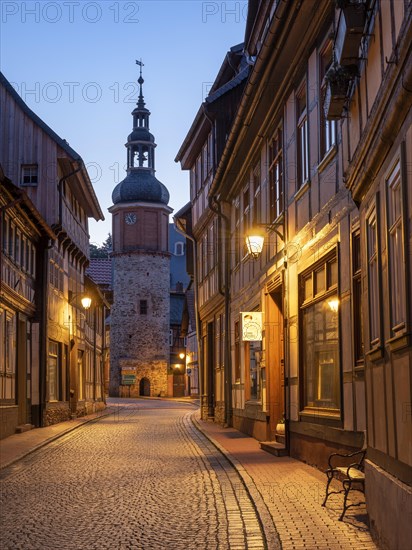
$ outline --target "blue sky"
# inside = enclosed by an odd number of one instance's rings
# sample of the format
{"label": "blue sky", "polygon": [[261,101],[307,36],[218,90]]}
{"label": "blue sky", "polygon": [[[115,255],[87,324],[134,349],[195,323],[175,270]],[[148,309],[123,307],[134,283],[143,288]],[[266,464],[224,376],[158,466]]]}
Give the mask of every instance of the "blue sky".
{"label": "blue sky", "polygon": [[100,1],[4,1],[0,4],[1,15],[0,62],[1,70],[31,108],[81,155],[86,164],[106,220],[98,223],[90,222],[91,241],[100,244],[111,230],[111,219],[107,209],[111,204],[111,194],[115,185],[125,177],[126,150],[124,145],[132,126],[131,112],[137,100],[138,68],[134,60],[142,58],[145,83],[143,87],[146,105],[151,111],[150,128],[156,139],[156,175],[168,188],[171,196],[170,205],[176,211],[189,200],[188,173],[182,171],[174,159],[199,107],[216,75],[229,48],[243,41],[248,1],[153,0],[119,1],[114,0]]}

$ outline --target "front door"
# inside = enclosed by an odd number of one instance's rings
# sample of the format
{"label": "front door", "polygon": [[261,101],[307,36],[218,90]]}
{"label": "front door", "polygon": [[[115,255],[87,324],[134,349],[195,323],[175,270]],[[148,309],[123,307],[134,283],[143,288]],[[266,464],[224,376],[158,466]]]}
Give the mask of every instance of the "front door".
{"label": "front door", "polygon": [[281,421],[285,414],[284,405],[284,328],[283,305],[283,286],[281,285],[268,295],[268,309],[269,333],[267,336],[267,365],[268,405],[270,420],[269,426],[270,432],[268,435],[272,440],[274,437],[276,424]]}
{"label": "front door", "polygon": [[176,397],[183,397],[185,394],[185,375],[183,374],[174,374],[173,377],[173,396]]}

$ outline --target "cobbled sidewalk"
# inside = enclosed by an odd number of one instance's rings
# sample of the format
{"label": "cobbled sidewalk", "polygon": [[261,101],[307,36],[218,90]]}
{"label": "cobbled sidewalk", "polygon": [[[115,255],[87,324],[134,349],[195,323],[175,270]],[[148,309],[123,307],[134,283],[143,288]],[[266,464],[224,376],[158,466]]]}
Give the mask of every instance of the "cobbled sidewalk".
{"label": "cobbled sidewalk", "polygon": [[283,550],[353,550],[364,550],[377,548],[372,539],[367,524],[366,506],[362,505],[348,510],[342,522],[338,520],[342,508],[343,494],[330,496],[326,507],[322,507],[326,484],[326,475],[318,470],[290,457],[276,457],[260,449],[258,441],[232,428],[224,428],[212,422],[201,421],[198,411],[192,415],[192,419],[199,428],[229,459],[237,469],[254,501],[261,517],[269,514],[279,535]]}

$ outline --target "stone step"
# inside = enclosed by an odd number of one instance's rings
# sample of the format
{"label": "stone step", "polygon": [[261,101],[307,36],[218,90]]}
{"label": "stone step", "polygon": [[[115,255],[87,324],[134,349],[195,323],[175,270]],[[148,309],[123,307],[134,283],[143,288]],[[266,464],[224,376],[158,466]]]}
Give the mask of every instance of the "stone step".
{"label": "stone step", "polygon": [[276,442],[283,444],[285,447],[285,435],[283,435],[275,434],[275,438]]}
{"label": "stone step", "polygon": [[23,424],[16,427],[15,433],[23,433],[28,431],[34,428],[34,426],[30,424]]}
{"label": "stone step", "polygon": [[276,441],[267,441],[263,442],[260,442],[260,447],[261,449],[274,455],[279,457],[284,456],[288,456],[288,453],[286,448],[284,444]]}

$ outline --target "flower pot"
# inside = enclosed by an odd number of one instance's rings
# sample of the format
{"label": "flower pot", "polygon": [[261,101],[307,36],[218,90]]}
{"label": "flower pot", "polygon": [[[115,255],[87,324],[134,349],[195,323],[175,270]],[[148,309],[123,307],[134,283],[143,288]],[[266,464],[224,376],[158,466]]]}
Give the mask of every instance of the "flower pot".
{"label": "flower pot", "polygon": [[347,99],[347,95],[348,83],[346,83],[346,87],[344,86],[340,86],[336,83],[328,83],[326,90],[324,102],[323,106],[325,118],[328,120],[338,120],[342,118],[342,113]]}

